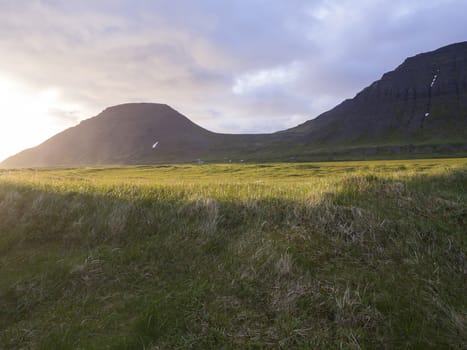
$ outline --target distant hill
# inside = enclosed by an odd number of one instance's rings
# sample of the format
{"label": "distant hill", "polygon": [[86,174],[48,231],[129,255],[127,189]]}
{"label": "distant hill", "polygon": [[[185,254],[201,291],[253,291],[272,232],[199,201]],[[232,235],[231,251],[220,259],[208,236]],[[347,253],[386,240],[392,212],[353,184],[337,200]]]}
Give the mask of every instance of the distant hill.
{"label": "distant hill", "polygon": [[[185,117],[166,105],[156,104],[126,104],[108,108],[98,115],[58,134],[37,147],[26,150],[11,158],[7,159],[4,164],[14,166],[52,166],[118,164],[152,158],[150,154],[163,152],[169,156],[173,154],[176,158],[187,159],[196,155],[196,151],[208,148],[214,134],[195,124]],[[153,148],[157,141],[158,145]]]}
{"label": "distant hill", "polygon": [[462,42],[408,58],[400,66],[357,94],[354,98],[345,101],[329,111],[294,128],[272,134],[248,135],[217,134],[200,127],[167,105],[149,103],[125,104],[108,108],[98,115],[60,133],[36,147],[24,151],[2,162],[1,167],[37,167],[136,164],[152,164],[164,162],[184,162],[202,159],[211,161],[248,160],[291,160],[361,158],[365,153],[377,157],[389,153],[446,153],[467,152],[467,42]]}
{"label": "distant hill", "polygon": [[[229,155],[229,145],[243,145],[244,135],[229,135],[213,133],[199,126],[167,105],[151,103],[133,103],[114,106],[106,109],[95,117],[83,121],[78,125],[68,129],[54,136],[39,146],[26,150],[4,161],[2,165],[8,167],[38,167],[133,164],[148,164],[162,162],[182,162],[196,160],[214,154],[224,154]],[[250,140],[262,139],[261,135],[246,136]]]}

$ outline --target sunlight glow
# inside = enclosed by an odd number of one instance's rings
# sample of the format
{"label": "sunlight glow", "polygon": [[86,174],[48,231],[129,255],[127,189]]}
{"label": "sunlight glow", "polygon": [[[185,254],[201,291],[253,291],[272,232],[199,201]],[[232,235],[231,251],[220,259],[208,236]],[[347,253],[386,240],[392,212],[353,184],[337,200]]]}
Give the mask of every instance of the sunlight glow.
{"label": "sunlight glow", "polygon": [[53,88],[49,88],[39,91],[27,87],[19,82],[0,77],[0,161],[20,151],[37,145],[61,130],[73,124],[73,120],[65,118],[60,118],[60,114],[67,115],[65,114],[75,112],[78,106],[74,106],[61,101],[61,94],[59,89]]}

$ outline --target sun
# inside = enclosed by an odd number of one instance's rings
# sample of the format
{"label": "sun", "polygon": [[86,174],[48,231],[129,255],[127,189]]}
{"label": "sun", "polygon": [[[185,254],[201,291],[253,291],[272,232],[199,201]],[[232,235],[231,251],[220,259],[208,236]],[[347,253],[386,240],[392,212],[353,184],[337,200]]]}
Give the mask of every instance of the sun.
{"label": "sun", "polygon": [[31,88],[17,81],[0,77],[0,161],[24,149],[32,147],[37,145],[61,130],[73,123],[69,120],[64,120],[54,115],[55,111],[60,110],[67,111],[77,107],[70,104],[64,103],[59,89],[53,88],[48,88],[40,90]]}

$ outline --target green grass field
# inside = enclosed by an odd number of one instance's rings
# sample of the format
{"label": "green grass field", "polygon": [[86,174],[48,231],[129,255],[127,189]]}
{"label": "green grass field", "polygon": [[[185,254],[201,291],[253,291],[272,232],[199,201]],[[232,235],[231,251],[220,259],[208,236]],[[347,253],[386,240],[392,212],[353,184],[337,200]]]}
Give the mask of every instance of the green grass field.
{"label": "green grass field", "polygon": [[0,171],[0,349],[324,349],[435,349],[467,347],[467,158],[457,159],[318,163],[212,165]]}

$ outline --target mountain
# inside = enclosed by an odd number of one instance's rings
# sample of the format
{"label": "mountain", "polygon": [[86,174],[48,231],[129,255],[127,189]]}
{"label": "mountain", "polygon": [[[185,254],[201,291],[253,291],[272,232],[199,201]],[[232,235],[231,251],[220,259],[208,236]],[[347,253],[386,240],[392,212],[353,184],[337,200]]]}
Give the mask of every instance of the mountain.
{"label": "mountain", "polygon": [[249,147],[255,147],[255,142],[261,142],[263,135],[241,135],[219,134],[211,132],[197,125],[184,116],[167,105],[151,103],[131,103],[109,107],[95,117],[83,121],[77,126],[70,128],[54,136],[38,146],[24,151],[7,159],[2,163],[2,167],[42,167],[65,166],[142,164],[149,164],[163,162],[179,162],[190,161],[216,155],[230,156],[231,149],[242,150],[244,146]]}
{"label": "mountain", "polygon": [[[114,164],[127,163],[137,155],[139,160],[146,158],[150,158],[150,154],[156,151],[161,151],[169,154],[176,153],[178,157],[192,156],[195,150],[209,147],[212,133],[200,127],[168,106],[159,104],[127,104],[108,108],[98,115],[58,134],[37,147],[22,152],[4,162],[8,166],[32,166],[30,167]],[[158,141],[156,148],[151,148]],[[182,148],[185,152],[177,153]]]}
{"label": "mountain", "polygon": [[319,146],[328,145],[403,145],[410,144],[467,142],[467,41],[444,47],[432,52],[424,53],[408,58],[392,72],[384,74],[382,78],[361,91],[354,98],[345,101],[331,110],[317,117],[285,132],[300,139],[302,144]]}
{"label": "mountain", "polygon": [[400,66],[357,94],[354,98],[345,101],[329,111],[296,127],[272,134],[248,135],[217,134],[200,127],[167,105],[147,103],[125,104],[108,108],[98,115],[60,133],[36,147],[23,151],[1,163],[1,167],[41,167],[131,164],[151,164],[165,162],[183,162],[201,159],[212,161],[246,160],[284,160],[335,159],[358,158],[365,154],[379,154],[407,152],[423,153],[444,152],[467,152],[467,42],[462,42],[408,58]]}

